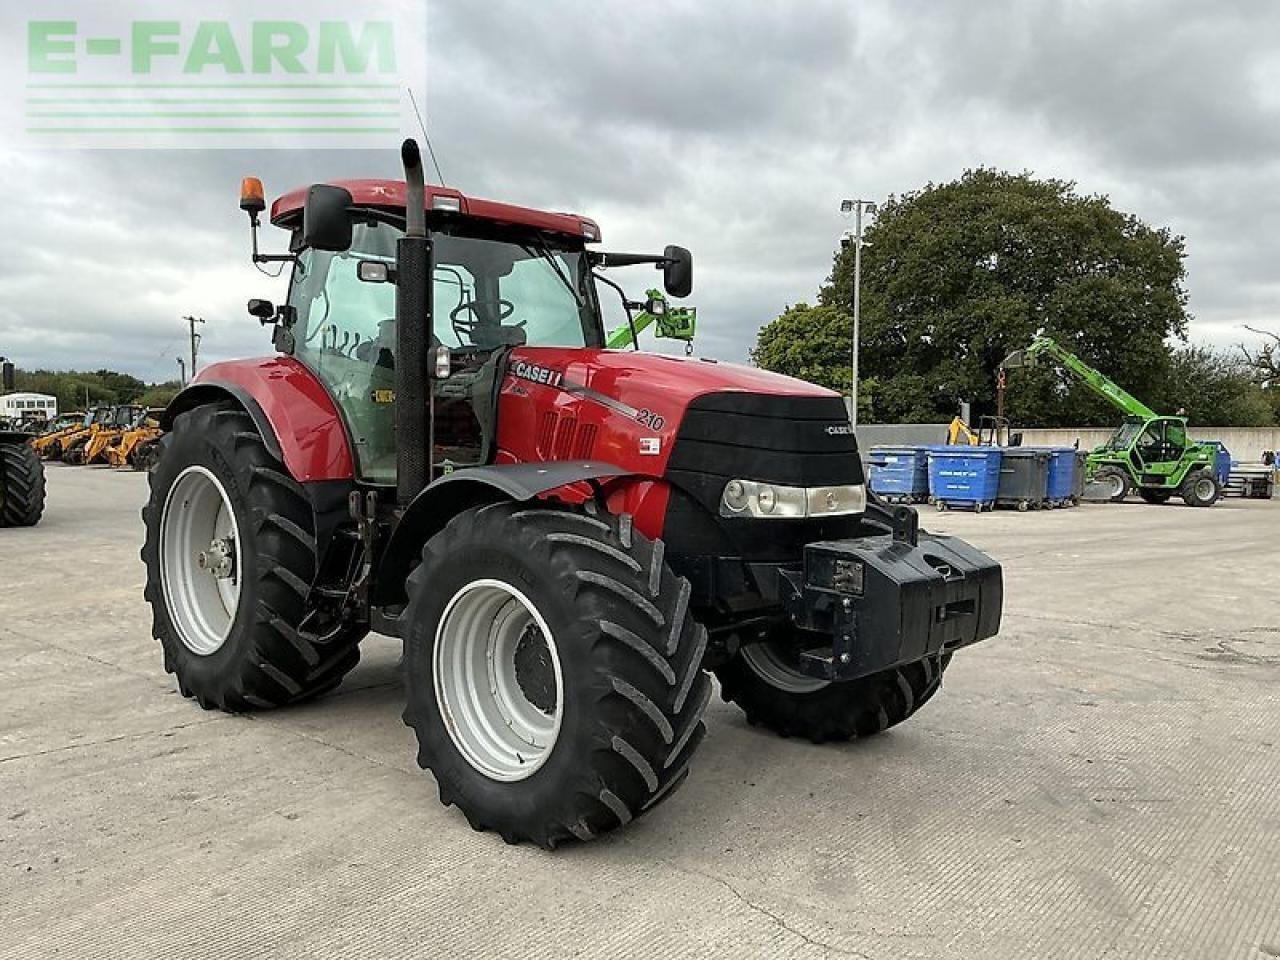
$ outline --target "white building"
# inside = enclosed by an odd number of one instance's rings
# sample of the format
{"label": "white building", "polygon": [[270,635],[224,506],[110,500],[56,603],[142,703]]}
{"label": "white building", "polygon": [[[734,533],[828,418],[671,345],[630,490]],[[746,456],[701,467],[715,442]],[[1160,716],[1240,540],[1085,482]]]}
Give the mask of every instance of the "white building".
{"label": "white building", "polygon": [[33,393],[11,393],[0,397],[0,418],[13,420],[30,419],[53,419],[57,414],[57,402],[55,396]]}

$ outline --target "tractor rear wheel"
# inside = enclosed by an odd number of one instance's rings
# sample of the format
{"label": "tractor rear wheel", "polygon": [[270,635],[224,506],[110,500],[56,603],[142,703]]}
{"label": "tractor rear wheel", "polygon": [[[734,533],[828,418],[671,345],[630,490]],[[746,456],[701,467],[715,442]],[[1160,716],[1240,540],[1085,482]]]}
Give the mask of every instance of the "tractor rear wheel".
{"label": "tractor rear wheel", "polygon": [[1147,488],[1139,488],[1138,493],[1141,499],[1147,503],[1152,504],[1164,504],[1168,502],[1173,495],[1173,491]]}
{"label": "tractor rear wheel", "polygon": [[306,599],[318,565],[313,512],[302,488],[269,452],[249,415],[228,403],[202,406],[180,415],[163,441],[160,459],[149,475],[150,499],[142,513],[147,535],[141,555],[148,571],[145,595],[153,611],[153,635],[162,642],[165,670],[176,675],[182,695],[195,698],[203,708],[233,711],[281,706],[331,690],[358,661],[363,629],[351,627],[322,638],[299,629],[307,610]]}
{"label": "tractor rear wheel", "polygon": [[681,784],[705,731],[702,718],[712,685],[701,667],[708,635],[689,613],[690,584],[665,565],[663,541],[649,541],[632,528],[631,520],[588,509],[578,512],[502,502],[462,512],[424,546],[422,564],[410,575],[404,632],[407,703],[404,720],[418,735],[418,764],[434,773],[442,804],[458,806],[475,830],[495,830],[509,843],[530,840],[548,849],[572,838],[587,840],[623,825],[655,806]]}
{"label": "tractor rear wheel", "polygon": [[34,526],[41,519],[45,501],[45,480],[43,468],[38,456],[29,443],[16,443],[0,442],[0,527]]}
{"label": "tractor rear wheel", "polygon": [[1124,500],[1132,490],[1132,484],[1130,478],[1124,470],[1116,467],[1103,467],[1097,471],[1094,477],[1094,482],[1102,484],[1107,493],[1107,499],[1111,502],[1119,502]]}
{"label": "tractor rear wheel", "polygon": [[1187,505],[1195,507],[1210,507],[1221,497],[1221,487],[1216,476],[1208,470],[1197,470],[1187,475],[1179,489],[1179,494]]}
{"label": "tractor rear wheel", "polygon": [[902,722],[918,710],[938,691],[951,654],[940,654],[852,681],[832,682],[812,677],[798,670],[795,653],[778,643],[768,641],[742,647],[737,655],[716,670],[723,699],[742,708],[750,724],[763,726],[785,737],[804,737],[815,743],[871,736]]}

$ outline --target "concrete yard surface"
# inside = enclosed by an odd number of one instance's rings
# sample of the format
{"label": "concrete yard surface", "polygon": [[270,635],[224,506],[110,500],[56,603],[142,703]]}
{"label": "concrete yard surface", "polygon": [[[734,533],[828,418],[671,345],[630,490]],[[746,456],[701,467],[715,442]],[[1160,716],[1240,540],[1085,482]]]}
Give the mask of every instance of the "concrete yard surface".
{"label": "concrete yard surface", "polygon": [[307,706],[242,717],[208,712],[180,696],[152,638],[139,558],[146,476],[99,468],[50,466],[47,518],[37,529],[0,530],[0,957],[529,957],[1194,958],[1280,958],[1280,503],[1228,500],[1211,509],[1120,504],[1036,513],[921,514],[925,526],[963,536],[1005,563],[1006,611],[1002,634],[955,657],[940,694],[915,718],[881,737],[834,747],[787,741],[748,726],[736,708],[713,699],[706,738],[685,787],[651,815],[598,842],[547,852],[471,831],[456,809],[440,807],[431,777],[416,768],[414,739],[400,719],[403,698],[394,641],[370,637],[361,664],[337,691]]}

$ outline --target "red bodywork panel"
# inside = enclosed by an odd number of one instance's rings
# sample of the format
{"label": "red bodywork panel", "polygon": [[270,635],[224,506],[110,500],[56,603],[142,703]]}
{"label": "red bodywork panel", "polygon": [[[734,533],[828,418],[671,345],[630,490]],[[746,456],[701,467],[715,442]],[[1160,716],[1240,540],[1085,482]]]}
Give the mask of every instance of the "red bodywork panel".
{"label": "red bodywork panel", "polygon": [[798,380],[765,371],[728,364],[686,360],[641,352],[575,348],[523,347],[512,351],[500,396],[498,420],[498,462],[589,459],[618,465],[634,476],[608,485],[610,510],[632,514],[639,530],[651,539],[662,534],[669,488],[662,480],[679,425],[690,402],[703,394],[738,391],[759,394],[802,396],[833,396],[832,391]]}
{"label": "red bodywork panel", "polygon": [[[438,197],[454,198],[459,202],[461,215],[497,223],[522,226],[584,238],[591,243],[600,239],[599,227],[592,219],[569,213],[550,212],[467,196],[456,190],[427,184],[424,201],[425,208],[432,212],[434,199]],[[386,180],[340,180],[329,182],[350,192],[356,205],[379,208],[402,214],[406,206],[406,187],[404,181]],[[294,226],[293,220],[300,219],[308,188],[301,188],[282,195],[271,207],[271,221],[278,226]]]}
{"label": "red bodywork panel", "polygon": [[240,387],[259,404],[273,428],[281,448],[285,464],[293,478],[301,482],[325,480],[350,480],[354,476],[352,454],[345,430],[334,402],[319,379],[300,362],[287,356],[214,363],[200,371],[194,382],[205,384],[228,384]]}
{"label": "red bodywork panel", "polygon": [[[638,529],[650,538],[661,536],[669,490],[663,478],[678,428],[689,403],[703,394],[735,391],[789,396],[833,396],[832,391],[769,372],[728,364],[686,360],[639,352],[587,348],[521,347],[512,351],[500,393],[496,462],[505,463],[588,459],[617,465],[629,475],[606,485],[611,510],[633,514]],[[289,356],[217,363],[204,369],[195,380],[203,384],[227,383],[241,388],[256,400],[273,427],[290,474],[300,482],[353,479],[353,456],[340,415],[325,387],[307,367]],[[562,490],[564,500],[577,501],[591,494],[588,488]]]}

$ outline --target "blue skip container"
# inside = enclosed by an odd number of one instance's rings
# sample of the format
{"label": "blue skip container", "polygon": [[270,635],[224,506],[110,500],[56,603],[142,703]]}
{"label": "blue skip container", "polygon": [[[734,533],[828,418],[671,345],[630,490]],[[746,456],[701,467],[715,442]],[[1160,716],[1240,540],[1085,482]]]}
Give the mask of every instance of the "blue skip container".
{"label": "blue skip container", "polygon": [[966,508],[979,512],[994,508],[999,486],[1002,457],[1002,449],[995,447],[944,445],[933,445],[928,448],[928,473],[930,497],[939,509]]}
{"label": "blue skip container", "polygon": [[869,463],[871,468],[870,479],[871,490],[891,503],[918,503],[927,499],[929,490],[928,449],[922,446],[878,446],[870,451]]}
{"label": "blue skip container", "polygon": [[1221,487],[1225,487],[1228,482],[1232,466],[1231,454],[1221,441],[1198,441],[1212,446],[1216,449],[1215,460],[1215,474]]}

